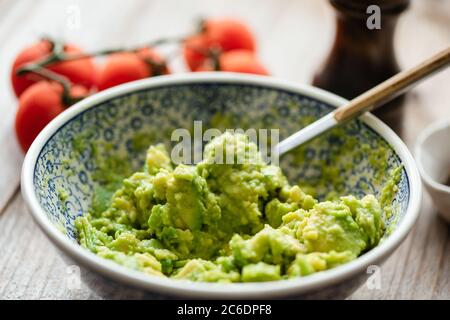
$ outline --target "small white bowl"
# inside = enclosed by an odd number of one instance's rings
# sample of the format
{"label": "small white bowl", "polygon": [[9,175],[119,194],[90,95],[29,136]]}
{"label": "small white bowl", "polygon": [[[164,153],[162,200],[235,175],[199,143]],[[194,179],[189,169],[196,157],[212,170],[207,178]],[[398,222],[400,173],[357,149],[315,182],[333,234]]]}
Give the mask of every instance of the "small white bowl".
{"label": "small white bowl", "polygon": [[450,186],[443,184],[449,179],[450,171],[450,119],[444,119],[436,122],[427,127],[419,136],[415,148],[415,156],[422,179],[428,192],[432,199],[434,204],[443,218],[450,223]]}

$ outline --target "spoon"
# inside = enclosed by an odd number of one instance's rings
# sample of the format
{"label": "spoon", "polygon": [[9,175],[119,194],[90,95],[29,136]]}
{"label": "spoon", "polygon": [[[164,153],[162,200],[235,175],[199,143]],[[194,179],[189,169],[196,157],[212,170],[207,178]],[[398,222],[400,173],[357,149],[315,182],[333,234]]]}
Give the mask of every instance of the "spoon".
{"label": "spoon", "polygon": [[335,110],[283,140],[274,147],[275,155],[279,156],[298,146],[307,142],[336,126],[346,122],[368,111],[372,110],[389,101],[408,90],[414,85],[418,84],[422,80],[446,67],[450,65],[450,46],[448,48],[436,54],[413,68],[406,70],[395,75],[378,85],[353,99]]}

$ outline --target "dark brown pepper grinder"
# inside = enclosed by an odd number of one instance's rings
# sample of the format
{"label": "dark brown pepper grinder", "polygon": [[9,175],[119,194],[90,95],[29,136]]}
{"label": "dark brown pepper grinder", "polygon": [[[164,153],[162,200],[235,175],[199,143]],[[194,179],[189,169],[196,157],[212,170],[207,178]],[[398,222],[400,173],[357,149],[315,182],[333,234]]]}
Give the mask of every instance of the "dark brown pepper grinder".
{"label": "dark brown pepper grinder", "polygon": [[[400,13],[404,11],[409,5],[409,0],[329,0],[336,12],[336,33],[334,42],[330,53],[324,64],[313,80],[314,85],[338,94],[348,99],[353,98],[399,72],[399,68],[395,56],[393,43],[395,27]],[[399,134],[402,134],[403,106],[403,97],[400,97],[373,112]],[[378,18],[372,15],[379,13]],[[374,9],[373,5],[379,7]],[[379,24],[375,23],[378,19]]]}

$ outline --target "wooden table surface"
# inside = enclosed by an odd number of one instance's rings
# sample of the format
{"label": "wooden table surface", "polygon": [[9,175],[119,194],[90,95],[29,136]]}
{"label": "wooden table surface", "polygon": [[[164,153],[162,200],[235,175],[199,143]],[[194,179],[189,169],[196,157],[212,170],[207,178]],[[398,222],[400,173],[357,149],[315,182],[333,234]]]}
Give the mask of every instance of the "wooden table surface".
{"label": "wooden table surface", "polygon": [[[151,298],[151,295],[106,281],[100,282],[89,274],[83,274],[79,289],[69,288],[65,284],[68,270],[66,262],[33,221],[20,194],[19,176],[23,157],[17,145],[13,131],[13,123],[17,102],[10,89],[9,72],[14,57],[20,49],[44,35],[67,39],[89,50],[120,46],[131,46],[164,36],[186,34],[198,17],[211,15],[239,17],[247,21],[257,35],[260,58],[274,75],[303,83],[309,83],[313,73],[326,54],[333,36],[333,17],[331,9],[324,0],[241,0],[237,1],[199,0],[182,1],[172,0],[91,1],[87,0],[58,1],[54,0],[0,0],[0,159],[2,159],[0,179],[0,299],[92,299],[115,298]],[[371,291],[365,284],[352,295],[350,299],[407,299],[450,298],[450,246],[449,227],[437,214],[428,196],[424,193],[420,218],[407,239],[381,268],[381,288]],[[416,0],[399,22],[395,43],[398,58],[402,68],[407,68],[450,44],[450,0]],[[450,118],[450,69],[417,87],[407,98],[406,130],[404,139],[411,150],[419,132],[432,121],[445,117]],[[185,72],[180,60],[175,59],[172,68],[178,72]],[[73,18],[78,12],[80,20]]]}

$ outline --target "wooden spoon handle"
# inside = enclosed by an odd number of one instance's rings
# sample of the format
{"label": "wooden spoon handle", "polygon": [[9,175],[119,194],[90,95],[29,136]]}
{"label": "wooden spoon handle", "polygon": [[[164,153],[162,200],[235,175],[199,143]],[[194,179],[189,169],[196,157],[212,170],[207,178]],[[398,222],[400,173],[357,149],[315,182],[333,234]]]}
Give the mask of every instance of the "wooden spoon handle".
{"label": "wooden spoon handle", "polygon": [[339,108],[334,111],[334,118],[339,122],[343,122],[359,115],[364,112],[372,110],[396,97],[405,91],[411,86],[417,83],[450,64],[450,47],[435,55],[413,68],[399,73],[357,97],[353,99],[347,104]]}

